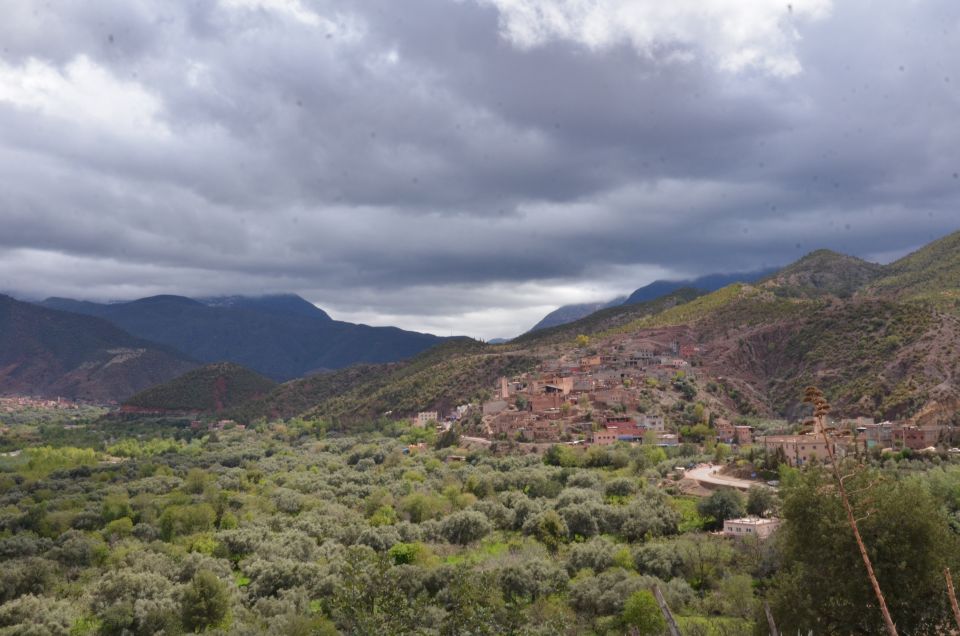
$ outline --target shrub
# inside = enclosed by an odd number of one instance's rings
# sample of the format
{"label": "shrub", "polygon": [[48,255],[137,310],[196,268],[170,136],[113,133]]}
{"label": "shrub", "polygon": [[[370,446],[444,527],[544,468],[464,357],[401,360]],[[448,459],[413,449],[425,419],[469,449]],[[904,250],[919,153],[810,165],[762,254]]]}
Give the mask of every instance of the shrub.
{"label": "shrub", "polygon": [[730,488],[721,488],[698,504],[698,512],[702,515],[712,517],[715,521],[714,527],[722,527],[724,520],[743,516],[745,511],[743,497],[738,491]]}
{"label": "shrub", "polygon": [[196,573],[183,593],[181,604],[182,619],[185,627],[193,631],[201,631],[221,624],[227,616],[230,605],[229,597],[226,585],[212,572],[205,570],[201,570]]}
{"label": "shrub", "polygon": [[622,614],[623,623],[630,628],[632,633],[642,636],[655,636],[664,632],[666,628],[666,622],[652,593],[647,590],[638,590],[631,595],[624,604],[624,610]]}
{"label": "shrub", "polygon": [[657,497],[650,499],[638,499],[631,502],[624,512],[624,518],[619,530],[620,534],[629,541],[638,541],[648,538],[676,534],[680,523],[680,514],[667,504],[665,499],[661,497]]}
{"label": "shrub", "polygon": [[448,542],[464,545],[478,540],[485,536],[491,531],[492,527],[486,516],[478,511],[468,510],[454,513],[441,520],[440,532]]}
{"label": "shrub", "polygon": [[605,495],[609,497],[625,498],[637,493],[637,487],[633,479],[621,478],[617,478],[607,483],[604,489]]}
{"label": "shrub", "polygon": [[208,504],[191,504],[189,505],[175,505],[167,507],[164,511],[159,520],[162,536],[167,540],[179,536],[212,530],[216,515],[215,510]]}
{"label": "shrub", "polygon": [[16,634],[33,635],[68,636],[76,620],[76,612],[68,601],[26,595],[0,606],[0,633],[12,635]]}
{"label": "shrub", "polygon": [[595,538],[587,542],[573,546],[570,552],[567,568],[572,575],[582,569],[589,569],[597,573],[612,567],[615,563],[616,546],[608,540],[603,538]]}
{"label": "shrub", "polygon": [[48,560],[36,557],[29,557],[5,562],[0,570],[0,604],[27,594],[42,595],[53,581],[55,570],[52,563]]}
{"label": "shrub", "polygon": [[504,598],[513,601],[533,602],[537,600],[563,591],[566,587],[568,580],[566,573],[557,564],[538,559],[532,559],[526,561],[510,563],[500,570],[499,575],[501,588]]}
{"label": "shrub", "polygon": [[548,510],[531,517],[524,523],[523,530],[525,534],[530,534],[536,537],[549,551],[554,552],[559,548],[560,544],[567,540],[569,534],[569,530],[563,518],[555,510]]}

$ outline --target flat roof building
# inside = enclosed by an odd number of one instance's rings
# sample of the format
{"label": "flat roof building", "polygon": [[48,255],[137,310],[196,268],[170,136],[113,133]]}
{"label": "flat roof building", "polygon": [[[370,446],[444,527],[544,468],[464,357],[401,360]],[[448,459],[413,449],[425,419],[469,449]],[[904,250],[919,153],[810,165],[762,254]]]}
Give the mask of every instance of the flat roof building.
{"label": "flat roof building", "polygon": [[724,521],[723,533],[725,536],[742,537],[755,536],[761,539],[768,538],[780,526],[780,520],[775,518],[745,517],[746,518],[728,519]]}

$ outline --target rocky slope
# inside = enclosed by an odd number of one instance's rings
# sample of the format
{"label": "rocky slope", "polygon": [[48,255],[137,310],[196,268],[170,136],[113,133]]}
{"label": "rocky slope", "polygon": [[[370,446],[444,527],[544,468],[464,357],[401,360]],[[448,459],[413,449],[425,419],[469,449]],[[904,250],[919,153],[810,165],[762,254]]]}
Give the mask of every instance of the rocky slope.
{"label": "rocky slope", "polygon": [[7,296],[0,296],[0,393],[34,395],[104,402],[122,400],[146,388],[171,379],[197,366],[196,362],[171,349],[137,338],[102,319],[47,309],[19,301]]}

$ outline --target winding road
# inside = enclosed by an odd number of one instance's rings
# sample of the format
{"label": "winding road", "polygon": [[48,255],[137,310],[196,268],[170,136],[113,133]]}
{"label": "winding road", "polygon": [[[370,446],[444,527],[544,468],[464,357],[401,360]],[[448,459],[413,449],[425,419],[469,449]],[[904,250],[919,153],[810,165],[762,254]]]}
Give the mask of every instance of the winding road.
{"label": "winding road", "polygon": [[726,486],[736,488],[742,490],[749,490],[750,487],[758,485],[769,488],[773,488],[764,482],[737,478],[719,474],[721,466],[710,464],[701,465],[689,470],[685,474],[685,478],[692,480],[704,485],[721,486]]}

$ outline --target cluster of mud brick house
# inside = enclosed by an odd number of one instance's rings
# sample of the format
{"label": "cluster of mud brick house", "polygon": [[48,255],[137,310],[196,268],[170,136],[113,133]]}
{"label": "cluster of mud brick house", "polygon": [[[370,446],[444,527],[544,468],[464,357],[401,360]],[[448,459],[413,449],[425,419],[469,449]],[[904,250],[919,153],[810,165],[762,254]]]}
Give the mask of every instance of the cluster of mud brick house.
{"label": "cluster of mud brick house", "polygon": [[[704,352],[696,344],[664,343],[642,338],[625,338],[602,345],[599,352],[545,361],[537,371],[512,378],[499,378],[493,398],[482,405],[484,432],[492,439],[507,439],[534,442],[577,441],[603,445],[624,441],[674,446],[680,442],[677,435],[666,428],[663,415],[642,411],[641,393],[650,377],[664,383],[671,381],[679,370],[694,378],[696,371],[691,364]],[[908,422],[876,422],[868,417],[837,422],[839,429],[849,431],[832,450],[843,453],[876,448],[907,448],[919,450],[945,445],[948,440],[943,427],[913,425]],[[827,456],[826,442],[818,435],[771,435],[756,437],[752,427],[737,425],[721,417],[714,421],[717,441],[742,447],[755,444],[773,453],[779,449],[790,464],[801,465],[816,459],[823,461]]]}
{"label": "cluster of mud brick house", "polygon": [[535,372],[510,379],[501,377],[497,385],[495,398],[483,404],[483,419],[487,434],[493,439],[516,439],[524,441],[563,441],[579,439],[598,445],[612,444],[618,441],[637,441],[667,446],[678,445],[677,435],[666,431],[663,415],[641,412],[641,391],[649,377],[667,383],[681,370],[691,376],[690,360],[701,353],[696,345],[662,344],[648,340],[628,340],[609,345],[600,353],[547,361]]}
{"label": "cluster of mud brick house", "polygon": [[[952,428],[941,424],[918,425],[907,421],[885,421],[877,423],[873,418],[859,417],[834,421],[836,432],[830,436],[831,450],[838,455],[875,450],[888,450],[909,449],[915,451],[931,451],[948,446],[952,436]],[[772,435],[758,438],[758,442],[769,452],[782,451],[782,455],[791,466],[804,465],[814,460],[823,461],[828,457],[827,443],[820,434],[801,434],[797,435]]]}

